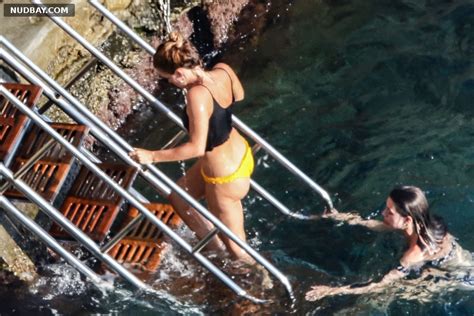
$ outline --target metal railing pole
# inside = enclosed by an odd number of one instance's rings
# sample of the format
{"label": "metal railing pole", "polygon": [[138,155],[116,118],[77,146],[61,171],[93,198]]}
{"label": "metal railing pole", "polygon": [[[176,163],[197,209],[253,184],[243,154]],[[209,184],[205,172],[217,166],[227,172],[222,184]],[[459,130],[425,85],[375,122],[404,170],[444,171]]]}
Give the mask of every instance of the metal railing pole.
{"label": "metal railing pole", "polygon": [[[38,160],[42,158],[42,157],[50,147],[54,145],[54,140],[52,139],[45,144],[36,152],[17,170],[14,175],[15,178],[21,178]],[[0,194],[2,194],[8,189],[9,185],[8,181],[7,183],[0,187]]]}
{"label": "metal railing pole", "polygon": [[[106,124],[95,116],[87,109],[74,97],[40,68],[36,65],[10,42],[5,37],[0,35],[0,44],[4,46],[12,55],[26,65],[38,76],[45,82],[54,89],[57,93],[49,88],[43,92],[48,95],[49,98],[62,107],[64,106],[63,110],[71,113],[71,117],[75,118],[79,116],[78,113],[82,114],[81,116],[85,117],[99,127]],[[27,80],[36,85],[46,87],[42,82],[32,75],[32,73],[23,66],[16,62],[9,53],[0,49],[0,54],[11,66],[16,68]],[[132,148],[127,142],[116,133],[110,129],[108,129],[103,132],[105,133],[122,147],[127,149]],[[60,95],[76,107],[73,108],[62,99],[61,101]]]}
{"label": "metal railing pole", "polygon": [[[292,173],[301,179],[320,195],[325,201],[326,205],[330,210],[333,209],[333,204],[331,198],[327,192],[292,163],[261,137],[254,131],[234,115],[233,114],[232,119],[234,124],[239,130],[259,144],[280,163]],[[89,0],[89,3],[92,5],[121,30],[151,55],[155,54],[156,50],[148,44],[124,23],[104,7],[97,2],[97,0]],[[291,211],[289,215],[294,214],[301,218],[307,217],[306,216],[297,214]],[[265,196],[269,196],[269,193],[265,191],[266,192]],[[260,187],[260,192],[262,192],[263,187]]]}
{"label": "metal railing pole", "polygon": [[[102,143],[113,151],[119,157],[128,164],[138,169],[141,175],[159,191],[166,196],[170,194],[171,190],[155,177],[152,176],[141,167],[137,162],[130,158],[125,150],[130,151],[134,149],[118,135],[114,132],[88,110],[75,98],[63,89],[40,69],[35,65],[29,63],[25,56],[0,36],[0,42],[24,63],[29,65],[33,70],[37,74],[63,96],[70,104],[61,99],[56,97],[56,93],[34,76],[26,68],[15,61],[9,54],[0,48],[0,57],[6,61],[11,67],[16,69],[20,73],[29,81],[34,84],[43,87],[43,93],[56,103],[60,105],[61,109],[78,122],[84,125],[91,127],[91,133]],[[115,140],[119,144],[114,144]],[[71,107],[72,103],[75,107]]]}
{"label": "metal railing pole", "polygon": [[245,134],[252,139],[261,146],[271,155],[284,166],[292,173],[304,181],[324,199],[329,210],[333,209],[333,204],[331,199],[328,193],[311,179],[304,173],[286,158],[280,153],[272,146],[249,127],[234,115],[233,114],[232,118],[235,125]]}
{"label": "metal railing pole", "polygon": [[[174,231],[161,221],[126,190],[115,182],[93,163],[81,152],[63,138],[28,107],[22,103],[4,87],[0,85],[0,92],[11,102],[51,136],[55,139],[85,165],[90,170],[115,190],[119,194],[138,210],[150,221],[176,242],[189,253],[192,254],[192,247],[188,244],[178,235]],[[215,267],[207,258],[196,252],[193,256],[197,260],[238,295],[257,303],[262,303],[266,301],[251,296],[220,270]],[[209,215],[215,223],[222,230],[227,230],[226,234],[257,260],[255,256],[259,257],[259,261],[266,260],[238,238],[223,224],[209,212],[206,209],[203,215]],[[271,265],[271,269],[262,263],[269,271],[275,270],[281,274],[278,270]],[[289,293],[292,298],[292,291]],[[202,210],[202,206],[197,204]],[[168,179],[171,183],[175,183]],[[183,192],[187,195],[183,189]]]}
{"label": "metal railing pole", "polygon": [[[299,219],[304,220],[318,219],[321,218],[321,215],[305,215],[295,212],[292,211],[278,201],[279,200],[273,199],[275,200],[271,200],[271,203],[275,205],[276,204],[281,212],[288,216]],[[265,196],[266,192],[258,183],[251,179],[250,182],[254,190],[258,193],[263,196]],[[266,198],[268,199],[272,199],[274,197],[270,196]]]}
{"label": "metal railing pole", "polygon": [[4,196],[0,194],[0,205],[8,214],[16,219],[30,231],[44,242],[47,246],[53,250],[72,266],[97,285],[102,285],[106,284],[98,275],[80,261],[80,260],[65,249],[53,238],[34,221],[20,211]]}
{"label": "metal railing pole", "polygon": [[[22,193],[30,200],[37,205],[51,218],[70,234],[74,238],[79,241],[84,246],[94,255],[129,282],[140,289],[151,291],[154,291],[128,271],[116,261],[108,255],[101,252],[99,246],[85,234],[61,214],[61,213],[35,192],[25,183],[22,180],[14,179],[12,172],[5,167],[2,162],[0,165],[0,173]],[[3,94],[5,89],[0,85],[0,90]]]}
{"label": "metal railing pole", "polygon": [[132,220],[123,228],[115,235],[104,245],[100,248],[103,252],[107,252],[111,249],[118,243],[131,231],[135,228],[137,224],[143,220],[144,218],[143,214],[140,213],[139,215]]}
{"label": "metal railing pole", "polygon": [[133,31],[124,23],[109,11],[101,4],[95,0],[88,0],[89,4],[95,7],[99,12],[106,17],[114,24],[123,32],[128,36],[133,39],[136,43],[149,53],[153,55],[155,53],[155,49],[140,37]]}
{"label": "metal railing pole", "polygon": [[[60,18],[53,16],[48,16],[51,20],[78,42],[94,56],[103,63],[140,94],[149,102],[154,106],[158,108],[168,117],[177,124],[180,128],[185,129],[181,119],[161,102],[128,75],[119,67],[116,65],[101,52],[92,45],[71,27]],[[31,0],[32,3],[42,6],[42,2],[38,0]]]}

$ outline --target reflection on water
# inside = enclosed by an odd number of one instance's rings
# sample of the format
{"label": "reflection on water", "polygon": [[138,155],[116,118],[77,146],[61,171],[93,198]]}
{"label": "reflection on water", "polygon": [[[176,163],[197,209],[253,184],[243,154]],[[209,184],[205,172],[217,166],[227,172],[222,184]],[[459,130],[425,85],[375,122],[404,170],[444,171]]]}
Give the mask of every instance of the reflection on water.
{"label": "reflection on water", "polygon": [[[473,166],[474,150],[472,142],[474,83],[474,4],[470,0],[448,1],[369,0],[327,1],[292,1],[274,0],[265,19],[262,37],[226,52],[228,63],[238,66],[246,91],[246,101],[236,107],[237,114],[298,166],[330,192],[339,210],[357,209],[365,216],[378,215],[386,195],[395,184],[412,184],[424,189],[435,213],[444,216],[452,233],[464,248],[474,251],[474,237],[470,223],[474,222]],[[461,289],[442,278],[408,280],[399,287],[368,296],[343,296],[324,299],[315,304],[303,301],[304,294],[312,284],[347,284],[379,278],[396,263],[403,250],[403,240],[397,234],[377,234],[358,227],[338,226],[327,220],[304,222],[287,218],[253,193],[246,200],[246,225],[249,239],[253,245],[287,274],[295,288],[297,300],[293,312],[300,314],[384,314],[465,315],[473,312],[474,292]],[[276,285],[273,291],[263,293],[273,298],[274,304],[258,307],[245,303],[235,303],[235,296],[184,256],[172,251],[175,256],[165,270],[155,276],[155,283],[169,289],[174,285],[181,305],[165,300],[151,300],[147,297],[132,297],[119,303],[99,295],[85,295],[85,310],[95,312],[148,313],[153,312],[186,314],[244,312],[279,313],[290,310],[283,290]],[[260,154],[255,179],[293,209],[309,213],[320,213],[324,207],[319,198],[288,173],[278,168],[273,160]],[[130,123],[138,132],[130,136],[135,145],[156,148],[165,143],[176,131],[151,109]],[[180,166],[167,164],[164,168],[177,179],[182,174]],[[144,185],[142,190],[154,198]]]}

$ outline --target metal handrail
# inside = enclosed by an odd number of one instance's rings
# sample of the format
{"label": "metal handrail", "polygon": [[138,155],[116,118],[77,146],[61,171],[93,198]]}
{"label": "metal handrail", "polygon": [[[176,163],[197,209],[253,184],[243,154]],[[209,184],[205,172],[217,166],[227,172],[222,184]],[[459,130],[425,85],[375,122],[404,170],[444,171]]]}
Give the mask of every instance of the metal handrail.
{"label": "metal handrail", "polygon": [[[110,256],[101,252],[97,244],[78,228],[63,216],[57,209],[52,206],[43,198],[29,187],[25,182],[20,179],[15,179],[12,172],[1,163],[0,164],[0,173],[4,178],[15,186],[15,188],[27,197],[31,201],[37,205],[51,218],[57,223],[74,238],[79,241],[94,255],[125,279],[138,288],[152,292],[154,291],[148,286],[132,274]],[[16,105],[18,103],[23,104],[11,94],[7,96],[8,90],[1,86],[0,87],[0,92]],[[69,144],[66,140],[65,142]]]}
{"label": "metal handrail", "polygon": [[[183,130],[186,130],[181,119],[173,112],[169,109],[160,101],[147,91],[137,82],[128,75],[101,52],[93,46],[60,18],[51,16],[49,18],[84,47],[86,49],[111,70],[154,106],[155,106]],[[275,203],[273,202],[278,200],[262,188],[260,194],[277,208],[283,204],[279,202]],[[34,4],[42,5],[41,1],[37,0],[31,0]],[[285,209],[280,210],[286,214],[293,213],[286,208]],[[155,170],[150,170],[154,173],[155,173]]]}
{"label": "metal handrail", "polygon": [[[298,177],[306,183],[323,198],[329,211],[333,209],[333,204],[329,195],[326,191],[292,163],[278,151],[248,126],[234,115],[232,117],[234,125],[241,131],[262,147],[281,164],[293,174]],[[153,48],[124,23],[109,11],[96,0],[88,0],[88,2],[107,18],[123,32],[151,55],[155,54],[156,50]],[[311,219],[314,217],[293,213],[295,212],[288,211],[287,215],[303,219]],[[260,192],[262,192],[263,187],[260,187]]]}
{"label": "metal handrail", "polygon": [[[134,150],[127,142],[116,133],[109,128],[56,82],[17,49],[7,40],[2,36],[0,36],[0,44],[10,51],[14,56],[27,65],[43,80],[53,87],[55,91],[48,87],[28,70],[20,64],[7,52],[0,48],[0,56],[13,68],[23,75],[27,80],[33,84],[43,87],[43,93],[60,106],[63,111],[75,120],[86,126],[96,126],[91,131],[97,139],[107,147],[112,149],[120,158],[128,164],[138,169],[142,176],[158,190],[165,195],[169,195],[171,191],[169,187],[163,184],[163,182],[144,171],[140,164],[130,158],[123,148],[128,151]],[[64,97],[69,103],[60,97]]]}
{"label": "metal handrail", "polygon": [[[150,221],[176,242],[238,295],[257,303],[263,303],[267,301],[252,296],[239,286],[200,253],[192,253],[192,247],[152,213],[139,201],[125,189],[119,185],[92,162],[79,150],[72,145],[45,122],[34,111],[30,109],[20,101],[4,87],[0,85],[0,93],[2,94],[20,110],[83,163],[86,167],[114,189],[120,195],[139,211]],[[245,243],[237,237],[224,225],[215,218],[212,218],[218,222],[213,223],[224,232],[235,242],[245,250],[253,257],[259,260],[274,275],[277,273],[282,275],[286,281],[288,280],[274,267]],[[129,271],[128,274],[120,274],[139,287],[148,290],[147,286],[132,275],[135,280],[130,278]],[[291,298],[293,298],[291,287],[288,282],[284,282],[280,280],[285,286]],[[100,253],[104,259],[107,255],[101,253],[100,248],[94,243],[93,251]],[[10,173],[9,175],[6,170],[2,170],[2,175],[7,176],[8,180],[15,181]],[[42,201],[35,199],[34,202],[41,204]],[[14,183],[22,183],[20,179]],[[66,221],[68,225],[73,225],[68,221]],[[86,244],[87,240],[80,240]],[[23,188],[18,188],[22,192]],[[124,271],[118,271],[120,273]],[[78,229],[74,226],[77,231]]]}
{"label": "metal handrail", "polygon": [[150,54],[155,54],[155,49],[132,30],[123,22],[117,18],[108,10],[101,4],[97,1],[93,0],[88,0],[89,4],[96,8],[99,12],[107,18],[129,37]]}
{"label": "metal handrail", "polygon": [[[0,36],[0,42],[23,62],[34,70],[44,80],[50,84],[66,99],[78,108],[73,108],[61,98],[57,98],[55,93],[47,86],[34,76],[24,67],[15,62],[12,58],[9,53],[0,49],[0,56],[11,66],[18,71],[31,82],[43,87],[43,92],[69,114],[77,121],[90,127],[93,134],[95,135],[120,157],[129,164],[137,168],[142,176],[150,182],[157,179],[153,176],[156,174],[165,184],[161,182],[164,188],[169,189],[166,185],[170,186],[180,196],[209,220],[224,233],[240,246],[282,283],[291,298],[293,297],[291,285],[288,280],[283,274],[264,258],[236,236],[212,214],[200,204],[153,165],[147,165],[148,170],[154,171],[153,175],[149,173],[133,160],[119,147],[103,134],[94,123],[98,121],[98,125],[108,132],[109,135],[114,135],[131,148],[131,146],[122,139],[99,120],[85,107],[34,64],[5,39]],[[82,117],[78,112],[84,113]]]}
{"label": "metal handrail", "polygon": [[[64,85],[64,88],[67,89],[69,88],[85,75],[90,69],[96,65],[97,65],[97,59],[93,58],[92,58]],[[50,100],[49,100],[41,106],[40,105],[38,111],[41,115],[42,114],[49,110],[49,109],[53,104],[54,103]]]}
{"label": "metal handrail", "polygon": [[[0,207],[17,220],[31,232],[43,241],[47,246],[53,250],[72,266],[94,283],[100,286],[107,284],[99,276],[72,254],[63,247],[34,221],[25,215],[12,204],[6,196],[0,194]],[[0,168],[6,168],[1,161],[0,163]]]}

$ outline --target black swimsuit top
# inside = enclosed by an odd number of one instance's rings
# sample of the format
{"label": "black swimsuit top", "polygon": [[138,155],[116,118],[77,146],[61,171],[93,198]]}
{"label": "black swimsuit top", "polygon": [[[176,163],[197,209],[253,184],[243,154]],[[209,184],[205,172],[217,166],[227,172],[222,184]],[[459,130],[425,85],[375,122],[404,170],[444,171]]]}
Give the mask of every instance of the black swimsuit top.
{"label": "black swimsuit top", "polygon": [[[212,151],[216,147],[224,143],[229,139],[232,128],[232,112],[231,108],[235,102],[234,96],[232,93],[232,104],[226,108],[221,107],[214,98],[211,91],[205,85],[201,85],[209,91],[213,100],[213,109],[212,114],[209,120],[208,134],[207,138],[206,147],[205,151]],[[182,113],[182,120],[185,128],[189,130],[189,119],[185,107]],[[213,69],[220,69],[226,72],[231,82],[231,89],[232,87],[232,80],[229,74],[225,69],[217,67]]]}
{"label": "black swimsuit top", "polygon": [[409,274],[412,271],[418,272],[425,265],[434,267],[438,268],[442,267],[444,263],[448,262],[450,260],[455,256],[457,245],[453,238],[451,242],[451,248],[449,252],[444,256],[440,258],[426,261],[425,263],[415,268],[411,267],[413,268],[406,267],[402,265],[401,264],[396,267],[397,270],[405,274]]}

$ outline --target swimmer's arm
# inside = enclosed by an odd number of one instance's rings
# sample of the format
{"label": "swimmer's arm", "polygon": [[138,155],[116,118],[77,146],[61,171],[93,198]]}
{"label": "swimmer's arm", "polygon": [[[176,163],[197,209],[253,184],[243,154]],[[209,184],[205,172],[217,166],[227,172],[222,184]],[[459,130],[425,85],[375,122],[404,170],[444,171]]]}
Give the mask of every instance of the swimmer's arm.
{"label": "swimmer's arm", "polygon": [[374,293],[379,292],[394,282],[404,277],[406,274],[396,269],[392,269],[389,273],[385,275],[381,281],[377,282],[369,282],[362,284],[354,284],[346,286],[336,287],[332,287],[321,285],[317,285],[312,287],[310,291],[307,292],[305,298],[309,301],[315,301],[323,298],[329,296],[333,296],[342,294],[347,295],[355,295],[369,293]]}
{"label": "swimmer's arm", "polygon": [[[189,140],[183,144],[169,149],[152,151],[143,149],[136,148],[134,151],[130,152],[129,156],[142,164],[147,164],[155,162],[163,162],[185,160],[204,156],[207,139],[208,129],[208,125],[210,114],[210,102],[208,94],[200,92],[199,89],[190,89],[187,95],[187,112],[189,119]],[[198,87],[201,89],[206,89],[202,87]]]}
{"label": "swimmer's arm", "polygon": [[338,221],[345,222],[350,225],[358,225],[363,226],[375,231],[387,231],[392,229],[382,222],[382,221],[370,219],[365,219],[360,216],[360,214],[353,212],[339,212],[334,209],[332,211],[324,214],[323,217],[332,219]]}

